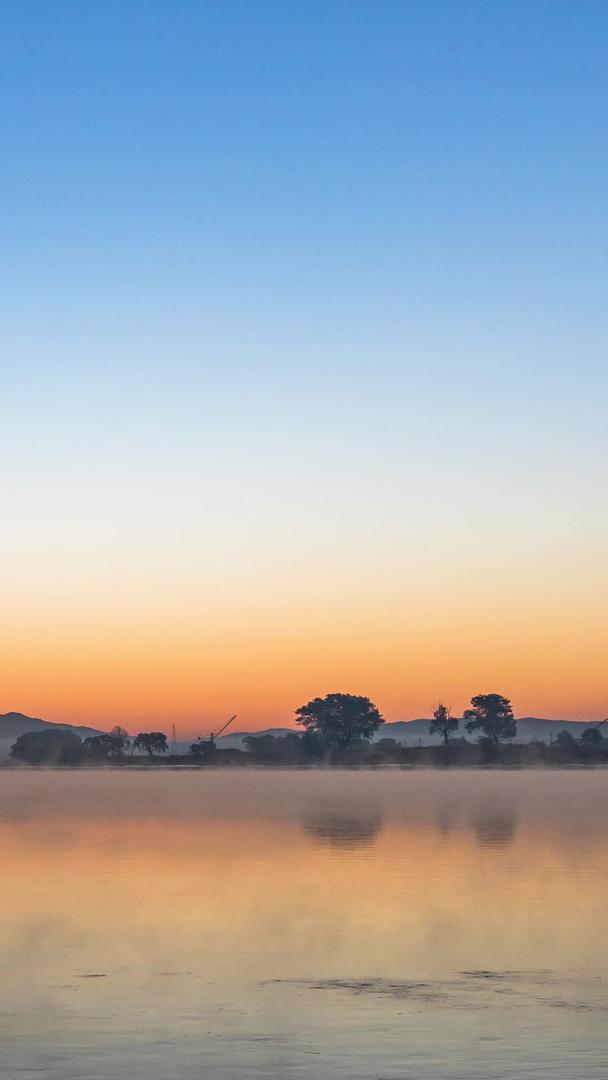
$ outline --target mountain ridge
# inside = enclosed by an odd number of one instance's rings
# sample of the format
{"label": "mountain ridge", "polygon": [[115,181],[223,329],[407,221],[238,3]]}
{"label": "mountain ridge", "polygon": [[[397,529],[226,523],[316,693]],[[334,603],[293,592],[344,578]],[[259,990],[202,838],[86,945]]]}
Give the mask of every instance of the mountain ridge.
{"label": "mountain ridge", "polygon": [[[61,730],[70,731],[83,739],[89,736],[104,734],[102,730],[83,725],[52,722],[13,711],[0,714],[0,759],[8,757],[12,745],[19,736],[27,732],[42,730]],[[597,726],[599,722],[590,722],[531,717],[521,717],[517,719],[518,729],[516,741],[525,743],[538,740],[548,743],[561,730],[566,730],[577,737],[586,726]],[[376,742],[384,738],[391,738],[405,746],[428,745],[440,745],[441,737],[429,735],[430,718],[417,718],[409,721],[385,722],[376,733],[372,741]],[[256,731],[233,732],[217,738],[217,746],[224,749],[243,749],[245,737],[271,735],[275,737],[282,737],[288,734],[301,732],[302,728],[282,727],[272,727]],[[178,752],[187,753],[190,745],[194,740],[178,740]],[[466,735],[462,718],[461,725],[455,737]]]}
{"label": "mountain ridge", "polygon": [[87,737],[102,734],[101,730],[85,726],[50,722],[37,717],[30,717],[20,712],[12,711],[0,715],[0,759],[8,757],[12,745],[20,735],[33,731],[54,730],[71,731],[83,739]]}
{"label": "mountain ridge", "polygon": [[[532,717],[517,718],[518,731],[515,741],[525,743],[538,740],[549,743],[559,730],[568,730],[575,736],[580,734],[587,726],[596,726],[600,721],[591,722]],[[408,721],[385,722],[373,736],[372,743],[384,738],[395,738],[401,745],[410,746],[418,745],[421,739],[423,745],[439,745],[442,741],[440,736],[429,734],[431,718],[418,718]],[[219,748],[242,749],[243,741],[248,735],[259,736],[265,735],[282,736],[287,734],[301,732],[301,728],[277,727],[256,731],[233,732],[216,740]],[[460,726],[454,737],[467,735],[463,719],[460,717]]]}

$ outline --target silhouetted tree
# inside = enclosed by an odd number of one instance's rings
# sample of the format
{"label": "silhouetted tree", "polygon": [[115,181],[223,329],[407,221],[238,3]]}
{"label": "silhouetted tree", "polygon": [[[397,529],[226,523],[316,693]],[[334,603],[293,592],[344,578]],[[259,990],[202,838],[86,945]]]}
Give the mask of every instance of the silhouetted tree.
{"label": "silhouetted tree", "polygon": [[315,733],[320,737],[325,748],[334,751],[346,751],[363,742],[369,740],[384,721],[378,709],[367,697],[340,693],[332,693],[323,698],[316,698],[296,710],[296,722],[303,725],[307,732]]}
{"label": "silhouetted tree", "polygon": [[34,765],[76,765],[82,762],[84,755],[83,745],[79,737],[73,732],[58,730],[43,730],[23,734],[17,738],[10,751],[10,755],[13,760]]}
{"label": "silhouetted tree", "polygon": [[564,729],[558,732],[555,738],[555,743],[561,750],[572,750],[575,748],[576,744],[575,740],[570,732]]}
{"label": "silhouetted tree", "polygon": [[588,748],[598,749],[602,744],[604,742],[601,731],[596,727],[588,727],[581,733],[581,742]]}
{"label": "silhouetted tree", "polygon": [[450,707],[440,703],[435,708],[433,712],[433,718],[430,723],[429,734],[439,734],[442,738],[446,747],[449,747],[449,736],[459,729],[459,719],[452,717]]}
{"label": "silhouetted tree", "polygon": [[122,757],[124,749],[124,743],[122,737],[109,733],[96,736],[87,737],[84,741],[84,747],[89,754],[94,757],[110,759],[116,759]]}
{"label": "silhouetted tree", "polygon": [[319,761],[323,758],[324,750],[323,738],[319,732],[311,729],[303,731],[301,738],[301,748],[304,761]]}
{"label": "silhouetted tree", "polygon": [[249,735],[244,738],[243,743],[246,750],[256,761],[265,762],[295,762],[299,760],[306,760],[306,750],[302,736],[294,732],[290,732],[282,736],[274,736],[270,734]]}
{"label": "silhouetted tree", "polygon": [[509,699],[498,694],[487,694],[474,696],[471,701],[472,708],[466,710],[464,714],[466,722],[465,726],[467,731],[480,731],[483,737],[491,747],[498,748],[501,741],[514,738],[517,732],[517,726]]}
{"label": "silhouetted tree", "polygon": [[278,737],[268,734],[262,735],[248,735],[244,737],[243,744],[248,753],[257,759],[262,760],[275,760],[279,754],[279,750],[277,745],[279,741]]}
{"label": "silhouetted tree", "polygon": [[125,728],[120,725],[115,725],[109,733],[114,737],[121,740],[123,753],[129,746],[130,742],[129,736]]}
{"label": "silhouetted tree", "polygon": [[150,732],[146,733],[140,733],[135,737],[134,744],[134,749],[144,751],[151,757],[156,753],[163,754],[167,752],[167,735],[161,732]]}

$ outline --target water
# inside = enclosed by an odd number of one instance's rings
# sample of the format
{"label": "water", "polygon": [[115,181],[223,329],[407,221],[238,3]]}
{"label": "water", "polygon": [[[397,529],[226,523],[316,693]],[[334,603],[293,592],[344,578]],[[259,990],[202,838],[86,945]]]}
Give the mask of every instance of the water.
{"label": "water", "polygon": [[248,1078],[292,1080],[435,1080],[487,1078],[607,1078],[608,774],[600,772],[215,771],[191,772],[2,772],[0,779],[0,1072],[3,1080],[238,1080]]}

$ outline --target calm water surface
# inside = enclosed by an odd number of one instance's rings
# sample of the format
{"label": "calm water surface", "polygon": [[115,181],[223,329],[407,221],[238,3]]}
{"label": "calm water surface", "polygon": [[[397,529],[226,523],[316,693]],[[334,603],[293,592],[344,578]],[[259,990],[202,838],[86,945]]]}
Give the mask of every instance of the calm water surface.
{"label": "calm water surface", "polygon": [[420,1080],[446,1078],[608,1078],[608,939],[608,772],[341,772],[336,771],[42,772],[0,773],[0,1076],[5,1080],[188,1080],[242,1078]]}

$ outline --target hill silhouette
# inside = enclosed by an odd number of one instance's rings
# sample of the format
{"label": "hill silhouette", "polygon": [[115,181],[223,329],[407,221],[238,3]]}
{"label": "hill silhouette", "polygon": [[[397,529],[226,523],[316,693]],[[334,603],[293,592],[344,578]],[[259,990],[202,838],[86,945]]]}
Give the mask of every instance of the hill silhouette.
{"label": "hill silhouette", "polygon": [[100,730],[88,727],[53,723],[40,718],[30,717],[17,711],[0,714],[0,759],[7,758],[11,747],[19,736],[33,731],[52,730],[72,732],[82,739],[91,736],[101,734]]}
{"label": "hill silhouette", "polygon": [[[84,726],[55,723],[16,712],[0,713],[0,760],[7,758],[11,747],[19,736],[28,732],[44,730],[60,730],[72,732],[82,739],[102,734],[102,730]],[[386,722],[373,737],[372,743],[383,739],[394,739],[402,746],[439,746],[442,738],[429,734],[430,718],[419,718],[409,721]],[[548,744],[561,731],[569,731],[575,738],[579,737],[588,723],[576,721],[566,721],[532,717],[518,718],[516,743],[540,741]],[[257,731],[234,732],[218,738],[217,744],[220,749],[245,749],[244,740],[250,734],[258,736],[269,735],[282,737],[298,729],[283,727],[274,727]],[[178,753],[187,753],[192,739],[178,742]],[[466,735],[462,721],[456,737]]]}
{"label": "hill silhouette", "polygon": [[[425,746],[440,746],[442,741],[440,735],[431,735],[429,731],[430,717],[407,721],[385,722],[372,738],[372,743],[384,739],[394,739],[403,746],[416,746],[421,743]],[[515,742],[522,743],[540,741],[549,744],[559,731],[568,730],[576,739],[580,736],[585,727],[590,726],[588,722],[554,720],[545,718],[523,717],[517,720],[517,734]],[[234,732],[217,739],[217,746],[226,749],[244,749],[244,739],[249,735],[261,735],[283,736],[295,730],[294,728],[276,727],[253,732]],[[473,737],[467,734],[461,719],[459,730],[455,733],[456,737],[467,736],[471,741],[475,741]]]}

